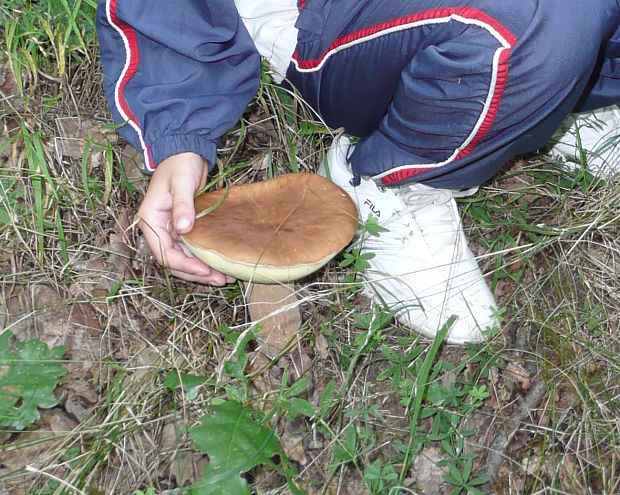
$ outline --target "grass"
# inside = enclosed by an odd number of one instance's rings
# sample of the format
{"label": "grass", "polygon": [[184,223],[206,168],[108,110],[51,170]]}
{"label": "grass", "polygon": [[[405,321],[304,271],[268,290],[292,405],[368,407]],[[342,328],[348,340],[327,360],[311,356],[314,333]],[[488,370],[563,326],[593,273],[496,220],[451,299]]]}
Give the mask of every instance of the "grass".
{"label": "grass", "polygon": [[[361,272],[369,258],[352,249],[296,289],[304,322],[297,338],[280,357],[255,370],[257,337],[246,312],[243,287],[234,284],[217,290],[166,278],[153,261],[132,223],[145,180],[128,167],[130,152],[114,139],[102,92],[93,27],[94,4],[90,1],[28,2],[13,0],[0,5],[4,44],[1,57],[0,98],[0,327],[24,341],[35,339],[51,347],[65,345],[65,372],[55,392],[59,405],[40,411],[42,417],[22,429],[0,429],[0,490],[42,495],[68,493],[179,493],[200,479],[209,459],[218,459],[217,448],[200,436],[200,425],[217,420],[221,404],[231,404],[249,431],[272,432],[278,455],[239,469],[254,493],[425,493],[618,493],[620,452],[618,397],[620,382],[619,335],[620,181],[599,182],[581,170],[569,174],[545,155],[533,155],[516,161],[472,198],[459,200],[467,232],[501,307],[502,329],[486,346],[456,348],[422,340],[371,306],[362,293]],[[221,141],[219,159],[228,183],[255,181],[290,171],[313,171],[321,164],[332,135],[296,95],[274,86],[266,73],[260,91],[240,124]],[[485,470],[495,440],[502,432],[509,441],[496,474]],[[69,138],[59,131],[59,120],[74,117],[85,123]],[[542,386],[543,398],[519,415],[519,405]],[[219,445],[234,445],[237,437],[224,431]],[[77,153],[62,151],[67,138],[79,144]],[[376,225],[366,221],[365,235],[381,234]],[[259,376],[272,386],[259,388]],[[11,84],[7,67],[17,75]]]}

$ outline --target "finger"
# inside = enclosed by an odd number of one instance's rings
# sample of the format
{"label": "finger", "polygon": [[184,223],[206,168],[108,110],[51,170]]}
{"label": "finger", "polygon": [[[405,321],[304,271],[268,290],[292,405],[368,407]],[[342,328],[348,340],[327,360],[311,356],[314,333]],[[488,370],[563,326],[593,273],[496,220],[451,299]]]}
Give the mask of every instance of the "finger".
{"label": "finger", "polygon": [[155,258],[157,262],[161,265],[164,258],[164,254],[167,250],[172,249],[174,242],[169,232],[163,228],[155,221],[149,221],[143,217],[139,217],[138,226],[143,234],[151,253]]}
{"label": "finger", "polygon": [[198,276],[207,277],[211,275],[211,269],[197,258],[186,256],[180,248],[176,245],[169,232],[151,225],[142,220],[138,223],[151,252],[159,265],[166,265],[169,270],[177,270]]}
{"label": "finger", "polygon": [[213,270],[211,275],[207,276],[201,276],[177,270],[172,270],[172,269],[168,272],[172,275],[183,280],[193,282],[200,283],[205,285],[222,286],[227,285],[225,284],[230,283],[224,275],[219,272]]}
{"label": "finger", "polygon": [[189,255],[185,253],[185,246],[176,244],[167,232],[160,229],[153,228],[146,224],[145,220],[140,220],[140,227],[152,253],[160,265],[165,265],[171,275],[189,281],[212,285],[221,286],[229,283],[233,283],[235,279],[218,271],[213,269],[197,258],[188,250]]}
{"label": "finger", "polygon": [[[192,259],[196,259],[196,257],[192,251],[183,243],[179,241],[176,245],[176,247],[181,249],[181,250],[187,257]],[[237,280],[233,277],[228,275],[223,274],[225,282],[226,283],[233,283]],[[210,266],[211,271],[216,273],[220,273],[215,270],[211,267]],[[219,278],[218,276],[218,280],[220,280]]]}
{"label": "finger", "polygon": [[195,257],[189,257],[184,254],[182,250],[173,245],[164,252],[163,264],[170,270],[175,270],[194,275],[206,277],[212,275],[212,273],[219,273]]}
{"label": "finger", "polygon": [[[166,251],[167,266],[171,274],[185,280],[220,286],[226,285],[228,283],[234,282],[233,278],[225,275],[218,271],[206,265],[201,261],[194,257],[188,257],[181,250],[174,249]],[[207,271],[203,271],[206,267]]]}
{"label": "finger", "polygon": [[196,257],[192,251],[182,242],[179,242],[178,245],[185,255],[190,258],[196,258]]}

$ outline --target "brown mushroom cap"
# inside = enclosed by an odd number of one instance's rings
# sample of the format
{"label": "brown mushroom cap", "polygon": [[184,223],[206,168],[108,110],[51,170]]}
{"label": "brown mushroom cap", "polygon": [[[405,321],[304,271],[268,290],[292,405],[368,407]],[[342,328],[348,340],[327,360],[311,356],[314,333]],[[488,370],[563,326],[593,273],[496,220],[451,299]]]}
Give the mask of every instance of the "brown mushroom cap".
{"label": "brown mushroom cap", "polygon": [[[237,185],[203,194],[196,198],[195,206],[198,217],[192,231],[181,237],[191,251],[208,265],[224,273],[243,280],[250,280],[260,283],[274,283],[295,280],[311,273],[325,264],[348,244],[356,232],[358,221],[358,213],[355,204],[346,192],[329,180],[315,174],[300,173],[282,175],[272,179],[254,183]],[[213,210],[200,217],[200,212],[215,206]]]}

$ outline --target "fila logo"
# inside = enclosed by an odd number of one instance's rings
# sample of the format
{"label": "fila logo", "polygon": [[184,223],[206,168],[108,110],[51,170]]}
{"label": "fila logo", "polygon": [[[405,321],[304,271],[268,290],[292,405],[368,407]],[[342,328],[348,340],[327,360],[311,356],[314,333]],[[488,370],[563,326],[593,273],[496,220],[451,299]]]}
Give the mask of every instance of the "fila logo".
{"label": "fila logo", "polygon": [[378,218],[380,218],[381,214],[380,210],[373,204],[369,198],[365,198],[364,205],[368,207],[373,214]]}

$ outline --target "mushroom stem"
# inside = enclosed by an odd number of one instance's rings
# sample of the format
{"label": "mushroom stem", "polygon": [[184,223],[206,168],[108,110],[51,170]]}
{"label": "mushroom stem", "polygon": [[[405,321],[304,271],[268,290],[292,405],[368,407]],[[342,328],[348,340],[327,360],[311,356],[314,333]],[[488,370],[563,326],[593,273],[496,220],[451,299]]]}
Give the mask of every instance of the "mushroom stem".
{"label": "mushroom stem", "polygon": [[299,300],[296,294],[292,283],[269,284],[247,283],[246,288],[246,299],[250,317],[253,323],[261,323],[261,328],[259,333],[260,351],[271,360],[280,353],[295,337],[302,323],[299,307]]}

